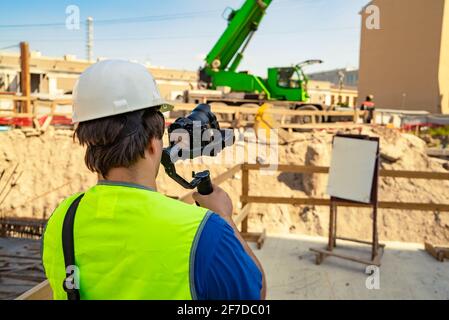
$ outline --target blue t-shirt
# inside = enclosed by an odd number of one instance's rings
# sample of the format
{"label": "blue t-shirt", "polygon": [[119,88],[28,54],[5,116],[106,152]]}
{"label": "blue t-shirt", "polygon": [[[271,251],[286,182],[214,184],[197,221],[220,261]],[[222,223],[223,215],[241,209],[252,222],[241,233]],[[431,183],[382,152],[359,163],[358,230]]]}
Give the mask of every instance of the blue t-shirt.
{"label": "blue t-shirt", "polygon": [[232,227],[222,218],[214,212],[209,218],[205,224],[199,239],[196,251],[194,266],[194,282],[198,300],[255,300],[260,299],[260,293],[262,286],[262,274],[253,260],[246,252],[239,240],[235,235]]}

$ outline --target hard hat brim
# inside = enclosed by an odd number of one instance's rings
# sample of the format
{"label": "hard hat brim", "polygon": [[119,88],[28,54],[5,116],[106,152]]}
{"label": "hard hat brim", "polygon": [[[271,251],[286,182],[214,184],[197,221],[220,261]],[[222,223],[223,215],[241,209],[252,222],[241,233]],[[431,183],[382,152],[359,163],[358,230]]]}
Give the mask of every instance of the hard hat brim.
{"label": "hard hat brim", "polygon": [[166,103],[162,103],[164,104],[160,105],[160,112],[163,112],[161,113],[172,111],[174,108],[174,106],[170,104]]}

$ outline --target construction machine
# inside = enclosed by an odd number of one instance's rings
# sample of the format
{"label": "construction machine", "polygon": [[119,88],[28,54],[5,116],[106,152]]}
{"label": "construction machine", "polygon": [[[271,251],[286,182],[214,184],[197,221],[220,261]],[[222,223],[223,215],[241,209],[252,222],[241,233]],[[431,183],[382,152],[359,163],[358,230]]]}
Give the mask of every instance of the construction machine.
{"label": "construction machine", "polygon": [[[290,67],[272,67],[268,69],[267,79],[244,71],[237,71],[238,67],[244,56],[244,52],[258,28],[272,0],[246,0],[240,9],[236,10],[228,8],[224,13],[228,22],[228,26],[205,59],[205,65],[199,70],[199,90],[188,90],[183,93],[182,100],[189,103],[204,103],[219,102],[231,105],[255,104],[260,105],[266,102],[275,102],[276,106],[282,106],[298,110],[329,110],[330,107],[314,103],[308,103],[310,97],[307,91],[308,78],[303,71],[303,67],[323,62],[319,60],[308,60]],[[311,121],[310,117],[302,117],[296,122],[307,122]],[[322,122],[321,117],[316,117],[315,122]]]}

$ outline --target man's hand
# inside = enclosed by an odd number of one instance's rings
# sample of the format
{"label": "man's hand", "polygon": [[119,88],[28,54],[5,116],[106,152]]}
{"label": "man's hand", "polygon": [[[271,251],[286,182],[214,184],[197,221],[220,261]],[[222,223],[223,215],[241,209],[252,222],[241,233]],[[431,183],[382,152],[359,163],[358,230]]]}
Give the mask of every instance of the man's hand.
{"label": "man's hand", "polygon": [[193,199],[198,202],[200,206],[208,209],[218,214],[227,220],[232,216],[233,208],[232,202],[228,194],[221,188],[216,185],[213,185],[213,192],[208,195],[202,195],[197,192],[193,193]]}

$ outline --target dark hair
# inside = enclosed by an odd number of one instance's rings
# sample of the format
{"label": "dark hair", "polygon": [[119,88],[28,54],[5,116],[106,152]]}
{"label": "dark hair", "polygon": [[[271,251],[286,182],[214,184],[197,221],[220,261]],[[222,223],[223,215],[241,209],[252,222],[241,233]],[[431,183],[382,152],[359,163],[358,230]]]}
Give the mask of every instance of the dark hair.
{"label": "dark hair", "polygon": [[162,139],[164,132],[165,121],[163,115],[159,112],[159,108],[147,108],[149,109],[135,111],[123,114],[87,121],[79,123],[75,130],[73,138],[78,138],[80,144],[87,147],[85,157],[85,163],[89,170],[99,173],[104,177],[106,177],[110,169],[120,167],[129,167],[136,163],[139,159],[145,157],[145,150],[151,140],[155,138]]}

